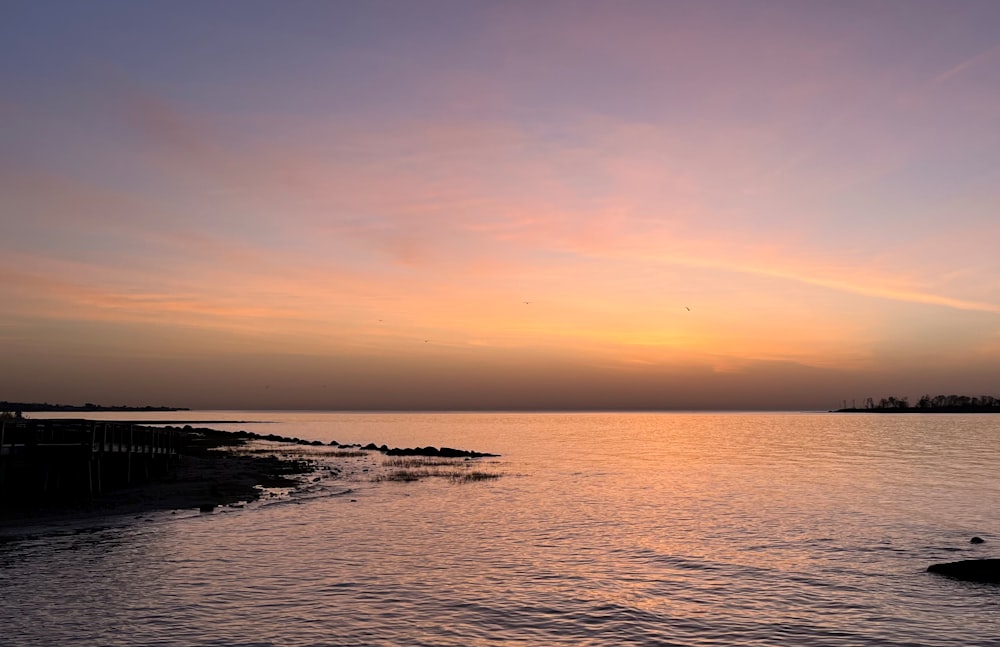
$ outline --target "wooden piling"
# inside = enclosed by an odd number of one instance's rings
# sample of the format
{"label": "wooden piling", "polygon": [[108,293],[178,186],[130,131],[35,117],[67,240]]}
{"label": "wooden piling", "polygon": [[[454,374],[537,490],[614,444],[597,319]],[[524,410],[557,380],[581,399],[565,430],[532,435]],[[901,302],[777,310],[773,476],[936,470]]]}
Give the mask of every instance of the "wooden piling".
{"label": "wooden piling", "polygon": [[114,487],[130,485],[166,471],[170,466],[178,448],[175,432],[123,423],[73,420],[41,420],[17,421],[3,420],[0,426],[0,499],[13,501],[40,498],[46,499],[99,494]]}

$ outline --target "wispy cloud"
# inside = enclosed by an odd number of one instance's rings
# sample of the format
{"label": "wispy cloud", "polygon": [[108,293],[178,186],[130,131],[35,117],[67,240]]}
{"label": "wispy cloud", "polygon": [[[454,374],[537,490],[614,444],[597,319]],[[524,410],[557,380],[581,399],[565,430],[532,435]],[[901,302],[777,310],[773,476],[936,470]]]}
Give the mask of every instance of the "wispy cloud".
{"label": "wispy cloud", "polygon": [[[649,371],[681,367],[732,374],[771,362],[824,367],[866,367],[914,312],[929,324],[911,334],[914,345],[953,330],[971,331],[965,347],[989,348],[1000,307],[990,205],[1000,196],[988,181],[995,166],[995,91],[964,81],[996,61],[999,45],[956,62],[942,57],[961,50],[948,33],[925,51],[896,23],[896,7],[874,9],[863,22],[845,18],[852,10],[813,4],[788,9],[750,3],[723,13],[713,6],[636,3],[628,13],[594,2],[567,11],[560,3],[536,10],[491,6],[457,43],[412,42],[404,51],[388,31],[370,42],[311,43],[310,60],[212,61],[205,70],[182,70],[166,51],[154,75],[143,60],[118,63],[119,73],[89,76],[53,101],[26,85],[0,113],[18,120],[0,169],[1,232],[9,249],[0,260],[0,297],[18,317],[41,321],[201,331],[290,353],[349,354],[417,364],[437,358],[563,355],[595,367]],[[226,79],[260,79],[234,95]],[[92,94],[69,106],[71,93]]]}
{"label": "wispy cloud", "polygon": [[1000,43],[980,52],[979,53],[964,60],[934,77],[933,83],[937,84],[945,82],[959,75],[972,68],[988,63],[1000,54]]}

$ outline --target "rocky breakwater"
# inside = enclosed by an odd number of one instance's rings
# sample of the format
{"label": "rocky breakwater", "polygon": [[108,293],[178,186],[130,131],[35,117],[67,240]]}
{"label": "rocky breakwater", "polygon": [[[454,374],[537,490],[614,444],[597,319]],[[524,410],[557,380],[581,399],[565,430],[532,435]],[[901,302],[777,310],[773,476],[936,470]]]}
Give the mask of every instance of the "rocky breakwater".
{"label": "rocky breakwater", "polygon": [[437,448],[432,446],[412,448],[390,448],[385,445],[376,446],[373,442],[360,448],[369,451],[378,451],[388,456],[411,456],[430,457],[453,458],[470,458],[497,457],[497,454],[493,454],[467,450],[463,450],[445,447]]}

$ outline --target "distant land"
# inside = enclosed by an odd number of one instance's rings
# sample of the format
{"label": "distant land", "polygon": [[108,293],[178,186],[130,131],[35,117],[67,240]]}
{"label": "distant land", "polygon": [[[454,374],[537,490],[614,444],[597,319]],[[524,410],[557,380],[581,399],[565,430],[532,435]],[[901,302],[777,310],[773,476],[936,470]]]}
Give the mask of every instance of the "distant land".
{"label": "distant land", "polygon": [[152,411],[187,411],[190,409],[183,407],[155,406],[136,406],[114,405],[110,406],[91,403],[80,405],[52,404],[48,403],[29,403],[0,401],[0,412],[72,412],[76,411],[85,412],[116,412],[139,411],[145,412]]}
{"label": "distant land", "polygon": [[862,407],[845,407],[834,411],[840,413],[1000,413],[1000,398],[992,396],[939,395],[935,396],[923,395],[914,406],[910,404],[908,398],[890,396],[876,401],[872,398],[866,398]]}

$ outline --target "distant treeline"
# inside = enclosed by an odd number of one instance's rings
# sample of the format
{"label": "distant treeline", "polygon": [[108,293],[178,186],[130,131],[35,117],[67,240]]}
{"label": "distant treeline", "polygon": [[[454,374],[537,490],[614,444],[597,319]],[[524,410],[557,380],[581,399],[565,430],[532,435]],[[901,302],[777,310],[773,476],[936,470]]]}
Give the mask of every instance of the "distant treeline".
{"label": "distant treeline", "polygon": [[838,412],[906,412],[929,413],[1000,413],[1000,398],[989,395],[976,396],[956,395],[939,395],[935,396],[924,395],[912,406],[907,397],[897,397],[891,396],[882,398],[877,401],[870,397],[865,399],[862,407],[839,408]]}
{"label": "distant treeline", "polygon": [[70,412],[77,411],[85,412],[102,411],[106,412],[121,411],[187,411],[187,408],[160,406],[146,406],[138,407],[121,405],[109,406],[91,403],[87,403],[83,405],[73,405],[42,403],[31,403],[0,401],[0,412],[55,412],[66,411]]}

